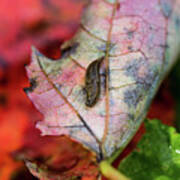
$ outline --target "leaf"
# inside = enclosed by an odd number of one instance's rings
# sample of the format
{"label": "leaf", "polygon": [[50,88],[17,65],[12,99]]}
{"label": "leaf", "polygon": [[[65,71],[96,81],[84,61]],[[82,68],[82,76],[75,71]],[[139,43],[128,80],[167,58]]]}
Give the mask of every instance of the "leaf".
{"label": "leaf", "polygon": [[135,180],[141,180],[145,179],[150,180],[154,179],[159,180],[178,180],[180,176],[180,134],[176,133],[175,129],[166,125],[163,125],[160,121],[156,120],[152,120],[150,121],[146,121],[146,133],[141,140],[137,146],[137,149],[121,162],[119,166],[119,170],[127,176]]}
{"label": "leaf", "polygon": [[[154,0],[150,1],[142,0],[128,0],[123,2],[114,0],[93,0],[86,11],[79,30],[73,39],[65,43],[62,47],[64,53],[59,61],[52,61],[41,54],[33,47],[32,63],[27,67],[28,77],[35,82],[32,88],[26,90],[29,97],[33,102],[38,110],[44,115],[44,120],[37,123],[36,127],[40,129],[43,135],[66,135],[81,143],[96,153],[100,160],[111,156],[116,150],[121,149],[111,158],[111,162],[117,155],[127,144],[134,134],[144,118],[149,105],[158,87],[164,76],[172,65],[177,54],[179,42],[179,9],[180,5],[179,1],[162,0],[160,1]],[[91,107],[86,106],[85,77],[86,71],[91,63],[104,57],[100,67],[100,95],[95,105]]]}

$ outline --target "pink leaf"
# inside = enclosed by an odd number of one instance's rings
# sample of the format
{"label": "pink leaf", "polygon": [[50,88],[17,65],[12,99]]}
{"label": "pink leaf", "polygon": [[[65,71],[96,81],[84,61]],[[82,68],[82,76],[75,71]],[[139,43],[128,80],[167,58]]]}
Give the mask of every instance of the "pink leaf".
{"label": "pink leaf", "polygon": [[[122,150],[132,137],[138,128],[145,116],[150,103],[161,81],[174,62],[178,50],[180,39],[178,35],[180,32],[180,11],[180,1],[176,0],[97,0],[93,0],[89,6],[82,20],[81,27],[73,39],[65,43],[62,47],[64,53],[62,57],[59,61],[52,61],[41,54],[33,47],[32,62],[27,68],[28,76],[34,82],[32,87],[28,91],[28,96],[32,100],[36,107],[44,116],[44,120],[35,125],[41,130],[42,135],[66,135],[79,142],[93,151],[97,154],[98,158],[103,159],[109,157],[118,149]],[[87,91],[92,95],[95,89],[100,90],[100,94],[96,94],[97,100],[92,107],[86,105]],[[88,80],[86,72],[91,63],[99,59],[103,59],[100,65],[100,75],[96,66],[92,67],[91,72],[97,72],[88,74]],[[85,86],[86,80],[90,81],[92,88],[88,90]],[[100,81],[99,86],[97,79],[99,75]]]}

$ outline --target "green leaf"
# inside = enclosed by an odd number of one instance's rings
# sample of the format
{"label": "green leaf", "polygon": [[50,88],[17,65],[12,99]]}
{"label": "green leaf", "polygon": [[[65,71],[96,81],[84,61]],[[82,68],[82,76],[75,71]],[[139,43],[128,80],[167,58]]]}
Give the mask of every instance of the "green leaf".
{"label": "green leaf", "polygon": [[122,173],[129,177],[133,180],[180,180],[180,134],[177,133],[173,127],[169,127],[165,125],[161,124],[161,122],[157,120],[146,120],[145,125],[146,123],[146,133],[141,140],[137,146],[137,149],[121,162],[118,168]]}

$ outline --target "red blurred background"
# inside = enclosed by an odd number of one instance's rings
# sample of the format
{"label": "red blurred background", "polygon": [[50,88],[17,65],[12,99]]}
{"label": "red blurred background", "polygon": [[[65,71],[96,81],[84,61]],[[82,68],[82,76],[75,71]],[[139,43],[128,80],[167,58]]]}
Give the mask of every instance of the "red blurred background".
{"label": "red blurred background", "polygon": [[[53,141],[48,138],[44,138],[40,137],[40,132],[36,129],[34,127],[35,122],[41,120],[42,118],[41,114],[37,112],[23,90],[23,88],[29,86],[29,82],[26,76],[24,65],[29,63],[30,59],[31,47],[33,45],[39,49],[42,53],[51,58],[56,59],[60,57],[60,45],[66,40],[71,38],[78,28],[79,22],[88,1],[80,0],[18,0],[14,1],[10,0],[1,0],[0,3],[0,83],[0,180],[36,179],[26,169],[23,162],[18,160],[20,155],[17,152],[21,151],[23,157],[27,155],[31,158],[35,158],[41,154],[50,154],[58,151],[55,145],[66,142],[66,140],[59,140],[57,136]],[[175,102],[172,94],[170,90],[170,81],[168,78],[162,86],[148,113],[148,117],[153,118],[158,118],[168,125],[174,125],[175,115]],[[143,124],[133,140],[115,163],[115,165],[126,155],[132,150],[144,131]],[[68,155],[71,160],[76,158],[70,150]],[[49,147],[49,142],[52,142],[53,152]],[[62,161],[68,161],[69,159],[58,158]],[[85,154],[77,157],[81,159],[84,158]],[[90,168],[94,169],[94,166],[88,166],[86,170]],[[65,164],[64,165],[67,169],[70,165]],[[51,163],[57,164],[57,162],[52,160]],[[39,147],[46,147],[47,152],[42,148]],[[90,161],[87,157],[85,161]],[[31,148],[31,152],[27,150]],[[58,164],[58,170],[60,168]]]}

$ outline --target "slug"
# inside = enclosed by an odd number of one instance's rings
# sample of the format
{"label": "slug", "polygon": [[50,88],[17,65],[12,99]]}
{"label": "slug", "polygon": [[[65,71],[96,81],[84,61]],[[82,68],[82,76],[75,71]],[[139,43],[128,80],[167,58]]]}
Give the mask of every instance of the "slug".
{"label": "slug", "polygon": [[100,93],[100,87],[101,83],[100,76],[100,65],[104,57],[99,59],[98,59],[94,61],[88,66],[85,77],[85,84],[86,98],[86,103],[85,101],[86,106],[91,107],[95,105],[99,97]]}

